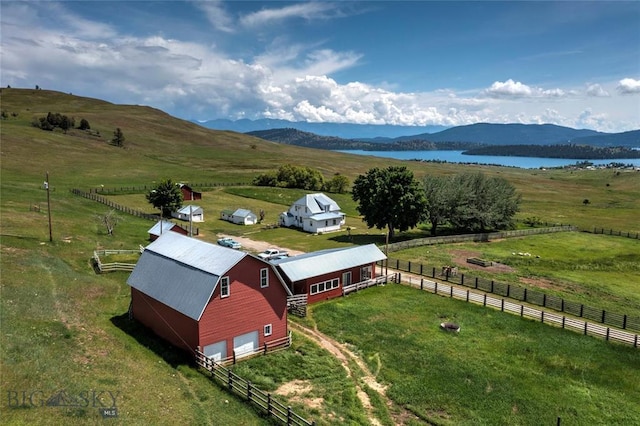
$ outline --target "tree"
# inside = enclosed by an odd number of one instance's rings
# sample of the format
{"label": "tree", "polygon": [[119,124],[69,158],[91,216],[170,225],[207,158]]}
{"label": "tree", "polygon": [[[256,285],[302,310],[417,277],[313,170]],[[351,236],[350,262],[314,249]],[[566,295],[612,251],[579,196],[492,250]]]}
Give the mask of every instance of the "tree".
{"label": "tree", "polygon": [[339,173],[336,173],[331,180],[327,181],[325,185],[326,190],[329,192],[341,194],[347,192],[349,185],[349,179],[345,176]]}
{"label": "tree", "polygon": [[481,173],[464,173],[453,177],[449,200],[449,222],[457,228],[472,232],[484,232],[490,229],[507,229],[513,227],[513,217],[518,210],[521,197],[516,192],[514,187],[505,179],[501,177],[487,177]]}
{"label": "tree", "polygon": [[89,122],[85,119],[84,118],[80,120],[80,123],[78,128],[81,130],[88,130],[91,128]]}
{"label": "tree", "polygon": [[123,219],[117,215],[116,211],[113,209],[102,215],[97,215],[96,219],[100,224],[105,226],[107,230],[107,234],[112,237],[114,229],[118,222],[119,222]]}
{"label": "tree", "polygon": [[426,200],[426,206],[425,211],[427,218],[431,225],[431,235],[435,236],[437,231],[437,227],[448,220],[450,207],[449,202],[452,191],[451,185],[452,179],[448,177],[438,176],[428,176],[424,178],[423,183]]}
{"label": "tree", "polygon": [[357,207],[358,212],[362,215],[369,228],[375,227],[379,229],[388,228],[389,238],[393,238],[395,228],[402,232],[414,227],[425,218],[426,201],[423,188],[414,178],[413,173],[404,166],[391,166],[384,170],[377,168],[370,169],[367,174],[358,176],[354,182],[352,193],[353,200],[359,203]]}
{"label": "tree", "polygon": [[122,147],[124,146],[125,138],[123,133],[120,128],[118,128],[114,131],[114,135],[110,143],[118,147]]}
{"label": "tree", "polygon": [[182,207],[183,199],[182,191],[177,183],[173,183],[171,179],[167,179],[162,181],[146,195],[146,200],[156,208],[160,209],[163,216],[167,217],[171,216],[171,212],[176,211]]}

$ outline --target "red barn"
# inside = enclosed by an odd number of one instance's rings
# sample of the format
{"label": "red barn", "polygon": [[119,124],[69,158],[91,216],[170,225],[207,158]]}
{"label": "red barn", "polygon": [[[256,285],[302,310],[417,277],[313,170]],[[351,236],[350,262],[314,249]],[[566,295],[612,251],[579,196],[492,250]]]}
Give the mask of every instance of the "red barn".
{"label": "red barn", "polygon": [[188,201],[199,200],[203,197],[201,192],[194,191],[192,188],[185,184],[179,184],[180,186],[183,197],[183,200]]}
{"label": "red barn", "polygon": [[166,232],[170,231],[179,233],[183,235],[188,235],[188,230],[179,226],[176,224],[169,221],[158,221],[153,227],[148,230],[149,238],[150,241],[154,241],[161,235]]}
{"label": "red barn", "polygon": [[311,304],[323,300],[343,296],[343,287],[349,285],[370,280],[375,278],[376,263],[387,258],[374,243],[369,245],[323,250],[272,261],[280,272],[293,295],[307,294],[307,303]]}
{"label": "red barn", "polygon": [[127,282],[131,287],[132,302],[131,307],[134,318],[174,345],[192,352],[197,349],[218,362],[247,356],[288,339],[287,314],[287,298],[289,292],[281,277],[271,264],[247,253],[204,242],[172,232],[167,232],[147,246]]}

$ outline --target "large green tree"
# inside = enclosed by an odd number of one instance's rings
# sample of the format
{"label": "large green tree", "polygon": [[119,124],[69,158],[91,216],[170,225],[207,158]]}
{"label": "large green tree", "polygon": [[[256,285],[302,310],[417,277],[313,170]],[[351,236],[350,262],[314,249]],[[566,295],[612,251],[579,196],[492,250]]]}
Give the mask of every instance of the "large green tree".
{"label": "large green tree", "polygon": [[425,218],[426,201],[423,188],[414,178],[413,173],[404,166],[392,166],[385,169],[374,168],[369,170],[365,175],[360,175],[355,179],[352,191],[352,199],[358,203],[357,210],[363,217],[369,228],[388,229],[389,238],[393,238],[395,229],[402,232],[414,227]]}
{"label": "large green tree", "polygon": [[449,209],[449,221],[454,227],[471,232],[482,232],[497,229],[507,229],[513,227],[513,217],[518,210],[521,197],[516,192],[515,187],[502,177],[488,177],[481,173],[463,173],[452,178],[450,194],[448,199]]}
{"label": "large green tree", "polygon": [[435,236],[437,231],[437,227],[447,221],[449,216],[450,206],[449,202],[453,191],[451,178],[444,176],[438,176],[426,175],[423,181],[423,185],[425,190],[426,204],[425,211],[427,218],[431,225],[431,235]]}
{"label": "large green tree", "polygon": [[147,201],[153,205],[156,208],[161,210],[163,216],[167,217],[171,216],[171,212],[176,211],[182,207],[183,201],[183,196],[179,184],[175,183],[170,179],[167,179],[162,181],[146,195]]}

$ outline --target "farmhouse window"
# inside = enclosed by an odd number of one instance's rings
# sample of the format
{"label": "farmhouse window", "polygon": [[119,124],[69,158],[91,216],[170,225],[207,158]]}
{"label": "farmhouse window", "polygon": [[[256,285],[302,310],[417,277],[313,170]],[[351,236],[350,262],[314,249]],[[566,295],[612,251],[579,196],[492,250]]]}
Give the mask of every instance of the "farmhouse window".
{"label": "farmhouse window", "polygon": [[272,333],[272,324],[268,324],[264,326],[264,336],[270,336]]}
{"label": "farmhouse window", "polygon": [[265,288],[269,286],[268,273],[268,268],[262,268],[260,271],[260,284],[261,288]]}
{"label": "farmhouse window", "polygon": [[325,281],[320,283],[312,284],[310,288],[310,292],[312,295],[320,293],[334,289],[339,287],[339,280],[340,279],[336,278],[331,280]]}
{"label": "farmhouse window", "polygon": [[342,281],[344,286],[346,286],[352,284],[351,275],[351,271],[347,271],[342,274]]}
{"label": "farmhouse window", "polygon": [[220,294],[221,298],[224,298],[229,297],[230,293],[229,280],[229,278],[230,277],[226,276],[221,278],[220,285]]}

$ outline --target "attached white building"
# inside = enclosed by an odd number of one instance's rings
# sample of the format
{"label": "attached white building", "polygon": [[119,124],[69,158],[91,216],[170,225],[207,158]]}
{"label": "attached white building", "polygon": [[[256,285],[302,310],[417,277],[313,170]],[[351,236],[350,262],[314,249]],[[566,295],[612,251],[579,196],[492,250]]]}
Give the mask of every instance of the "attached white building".
{"label": "attached white building", "polygon": [[280,226],[291,227],[297,227],[311,233],[321,233],[341,230],[341,226],[345,224],[345,215],[341,211],[337,203],[323,193],[307,194],[298,200],[290,207],[288,211],[281,213],[279,220]]}
{"label": "attached white building", "polygon": [[201,207],[194,205],[187,205],[176,211],[172,212],[172,217],[182,220],[186,221],[199,222],[204,222],[204,215],[203,210]]}
{"label": "attached white building", "polygon": [[234,211],[230,210],[223,210],[221,213],[221,219],[237,224],[248,225],[253,225],[257,223],[258,219],[256,214],[249,210],[239,208]]}

